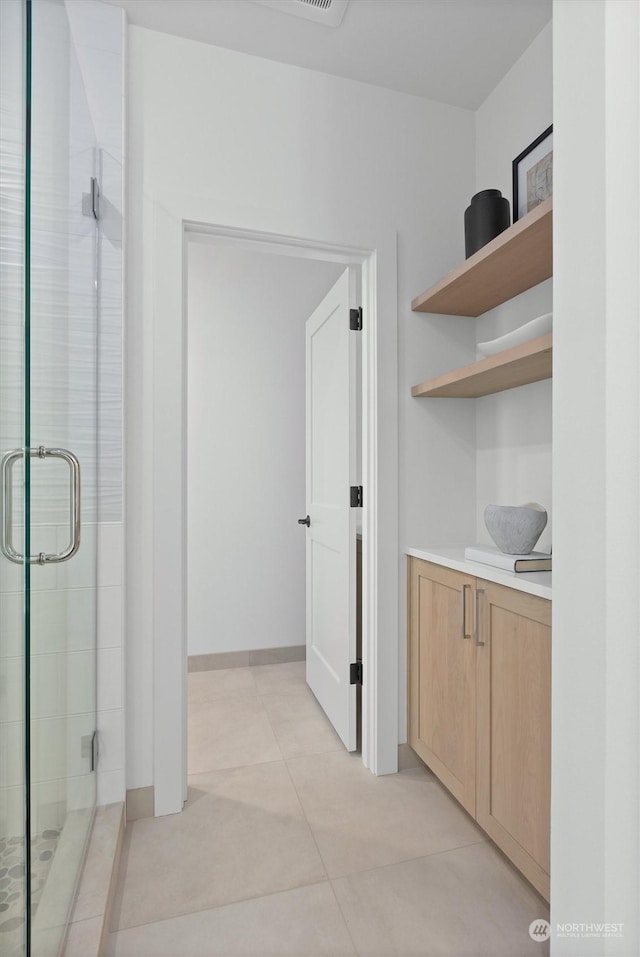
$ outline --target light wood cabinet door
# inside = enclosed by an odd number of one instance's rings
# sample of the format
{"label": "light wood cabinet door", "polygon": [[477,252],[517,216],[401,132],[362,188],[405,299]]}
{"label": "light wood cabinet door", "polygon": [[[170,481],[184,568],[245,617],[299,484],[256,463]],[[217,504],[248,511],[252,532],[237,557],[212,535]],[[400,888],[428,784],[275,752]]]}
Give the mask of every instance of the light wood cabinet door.
{"label": "light wood cabinet door", "polygon": [[475,769],[476,765],[476,697],[475,650],[472,632],[474,578],[452,570],[416,559],[410,559],[409,576],[409,744],[471,815],[475,815],[476,799]]}
{"label": "light wood cabinet door", "polygon": [[551,602],[509,588],[478,580],[476,596],[478,619],[477,674],[477,821],[543,896],[549,900],[551,655]]}

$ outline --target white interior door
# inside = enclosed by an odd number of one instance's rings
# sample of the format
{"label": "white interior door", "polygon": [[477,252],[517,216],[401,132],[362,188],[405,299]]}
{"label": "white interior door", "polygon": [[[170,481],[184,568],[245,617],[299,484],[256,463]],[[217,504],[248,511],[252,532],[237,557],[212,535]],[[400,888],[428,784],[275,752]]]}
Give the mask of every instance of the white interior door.
{"label": "white interior door", "polygon": [[350,330],[350,307],[356,286],[355,270],[347,269],[306,323],[306,496],[308,517],[306,564],[306,656],[307,682],[349,751],[356,749],[356,686],[350,684],[350,664],[356,660],[356,508],[350,507],[350,486],[356,484],[356,333]]}

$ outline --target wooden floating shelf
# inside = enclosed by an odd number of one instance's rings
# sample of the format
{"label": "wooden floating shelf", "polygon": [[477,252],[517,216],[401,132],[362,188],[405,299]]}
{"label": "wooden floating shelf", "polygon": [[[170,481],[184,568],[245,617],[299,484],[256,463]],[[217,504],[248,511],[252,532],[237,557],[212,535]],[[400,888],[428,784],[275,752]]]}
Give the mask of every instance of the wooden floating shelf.
{"label": "wooden floating shelf", "polygon": [[548,334],[420,384],[413,387],[411,393],[415,397],[449,397],[472,398],[484,396],[552,377],[552,332]]}
{"label": "wooden floating shelf", "polygon": [[552,198],[550,197],[498,236],[424,293],[412,301],[413,311],[471,317],[476,317],[552,276]]}

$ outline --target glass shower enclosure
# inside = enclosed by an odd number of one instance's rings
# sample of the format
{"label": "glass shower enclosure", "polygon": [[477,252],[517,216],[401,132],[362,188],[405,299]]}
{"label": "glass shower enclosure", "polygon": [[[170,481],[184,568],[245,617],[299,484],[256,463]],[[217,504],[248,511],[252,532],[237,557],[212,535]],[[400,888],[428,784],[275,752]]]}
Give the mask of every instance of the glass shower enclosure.
{"label": "glass shower enclosure", "polygon": [[0,622],[0,951],[5,957],[58,955],[62,947],[96,802],[96,550],[98,406],[97,340],[99,316],[99,155],[67,4],[62,0],[0,0],[0,462],[1,487]]}

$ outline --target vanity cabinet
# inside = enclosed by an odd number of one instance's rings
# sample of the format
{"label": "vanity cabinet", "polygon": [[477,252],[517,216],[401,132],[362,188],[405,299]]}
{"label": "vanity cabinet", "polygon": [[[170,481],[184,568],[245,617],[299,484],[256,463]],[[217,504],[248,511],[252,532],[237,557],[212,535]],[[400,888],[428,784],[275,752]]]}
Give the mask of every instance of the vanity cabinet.
{"label": "vanity cabinet", "polygon": [[486,832],[548,901],[549,893],[551,732],[551,602],[506,587],[478,580],[476,587],[478,618],[477,672],[477,742],[476,819]]}
{"label": "vanity cabinet", "polygon": [[409,744],[471,815],[476,816],[476,654],[471,634],[473,615],[472,603],[475,580],[450,569],[411,558],[409,590]]}
{"label": "vanity cabinet", "polygon": [[549,899],[551,602],[544,599],[412,557],[409,561],[408,696],[409,744],[544,898]]}

